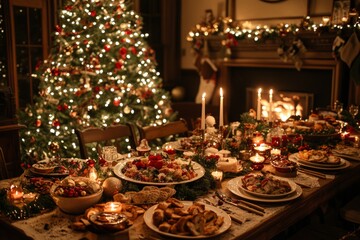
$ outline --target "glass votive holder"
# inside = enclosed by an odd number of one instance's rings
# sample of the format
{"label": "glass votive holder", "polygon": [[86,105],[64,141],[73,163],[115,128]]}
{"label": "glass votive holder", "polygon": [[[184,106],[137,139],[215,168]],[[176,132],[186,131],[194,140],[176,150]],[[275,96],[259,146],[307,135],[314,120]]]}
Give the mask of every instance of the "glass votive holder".
{"label": "glass votive holder", "polygon": [[122,204],[119,202],[107,202],[106,204],[105,202],[104,211],[106,213],[120,213],[122,209]]}
{"label": "glass votive holder", "polygon": [[116,160],[117,156],[118,156],[117,149],[115,146],[104,146],[102,149],[102,156],[106,161],[111,162],[115,160]]}

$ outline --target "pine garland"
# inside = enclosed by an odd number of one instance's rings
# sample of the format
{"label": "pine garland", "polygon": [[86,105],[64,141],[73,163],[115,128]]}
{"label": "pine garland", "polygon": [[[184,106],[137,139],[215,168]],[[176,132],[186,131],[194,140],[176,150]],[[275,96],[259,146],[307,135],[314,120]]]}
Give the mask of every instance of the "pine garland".
{"label": "pine garland", "polygon": [[27,204],[26,204],[21,208],[18,207],[13,205],[8,199],[7,194],[7,190],[5,189],[1,189],[0,192],[0,212],[10,219],[11,220],[23,220],[32,217],[45,211],[53,210],[56,206],[50,195],[46,194],[41,194],[33,201]]}

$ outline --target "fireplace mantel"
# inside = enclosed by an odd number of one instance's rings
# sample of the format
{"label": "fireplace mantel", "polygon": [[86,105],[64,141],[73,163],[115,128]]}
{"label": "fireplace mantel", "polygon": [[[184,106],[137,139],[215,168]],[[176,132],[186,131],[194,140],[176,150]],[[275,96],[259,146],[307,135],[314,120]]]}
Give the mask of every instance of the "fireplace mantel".
{"label": "fireplace mantel", "polygon": [[[219,69],[219,87],[223,87],[225,95],[224,110],[230,121],[235,121],[239,119],[239,114],[250,109],[244,109],[244,103],[245,99],[244,95],[245,87],[249,87],[247,84],[256,84],[250,87],[261,87],[262,84],[265,88],[277,88],[282,90],[301,91],[314,91],[315,95],[319,100],[315,107],[322,107],[331,106],[336,99],[341,99],[342,81],[342,66],[341,62],[334,59],[332,51],[332,45],[335,35],[333,34],[328,34],[320,36],[314,33],[309,34],[303,34],[298,36],[303,42],[307,50],[302,57],[303,64],[300,71],[296,70],[293,62],[285,62],[281,60],[277,53],[277,49],[282,42],[290,42],[295,38],[269,40],[264,43],[254,43],[253,41],[241,40],[237,46],[232,48],[232,54],[230,59],[222,59],[218,61]],[[210,51],[218,49],[219,45],[214,45],[209,40],[209,47]],[[219,96],[215,96],[212,103],[217,105]],[[313,90],[309,89],[309,84],[318,85]],[[291,79],[296,79],[296,82],[292,82]],[[282,78],[283,83],[277,78]],[[247,79],[243,79],[246,74]],[[277,82],[278,86],[273,86]],[[250,82],[254,79],[253,83]]]}

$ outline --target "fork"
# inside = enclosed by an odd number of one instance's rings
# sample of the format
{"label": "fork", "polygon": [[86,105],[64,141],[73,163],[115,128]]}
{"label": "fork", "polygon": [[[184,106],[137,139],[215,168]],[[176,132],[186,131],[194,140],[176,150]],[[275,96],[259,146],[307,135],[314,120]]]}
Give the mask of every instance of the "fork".
{"label": "fork", "polygon": [[242,209],[256,214],[264,217],[265,209],[257,205],[241,200],[237,200],[237,202],[228,197],[223,193],[219,190],[217,190],[216,193],[219,198],[224,202],[234,206],[238,207]]}

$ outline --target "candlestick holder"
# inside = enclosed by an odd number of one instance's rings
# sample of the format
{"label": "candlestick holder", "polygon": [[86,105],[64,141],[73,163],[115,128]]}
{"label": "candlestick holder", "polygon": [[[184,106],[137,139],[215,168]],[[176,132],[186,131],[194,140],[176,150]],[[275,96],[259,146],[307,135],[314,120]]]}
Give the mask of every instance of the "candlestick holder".
{"label": "candlestick holder", "polygon": [[201,143],[200,155],[203,157],[205,154],[205,129],[200,129],[199,133],[200,131]]}
{"label": "candlestick holder", "polygon": [[225,148],[224,135],[224,126],[220,126],[219,129],[219,136],[220,136],[219,138],[221,149],[224,149]]}

